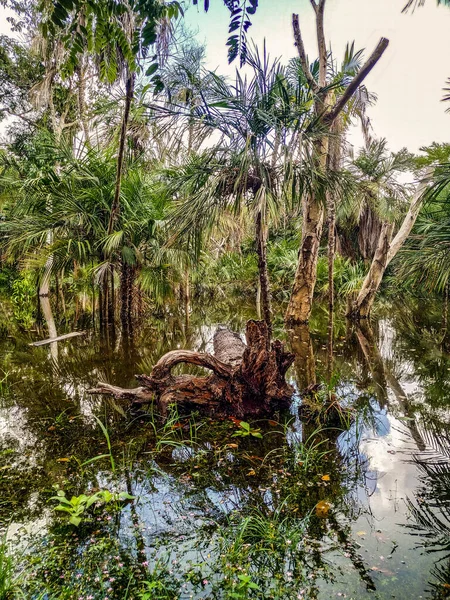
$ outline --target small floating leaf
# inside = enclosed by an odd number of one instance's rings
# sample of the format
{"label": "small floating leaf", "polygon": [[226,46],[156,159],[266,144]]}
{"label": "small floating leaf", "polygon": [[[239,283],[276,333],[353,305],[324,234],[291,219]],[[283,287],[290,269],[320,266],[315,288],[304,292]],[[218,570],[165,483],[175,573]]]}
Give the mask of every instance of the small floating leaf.
{"label": "small floating leaf", "polygon": [[329,511],[331,507],[330,503],[326,501],[320,501],[316,506],[316,514],[318,517],[325,518],[328,516]]}

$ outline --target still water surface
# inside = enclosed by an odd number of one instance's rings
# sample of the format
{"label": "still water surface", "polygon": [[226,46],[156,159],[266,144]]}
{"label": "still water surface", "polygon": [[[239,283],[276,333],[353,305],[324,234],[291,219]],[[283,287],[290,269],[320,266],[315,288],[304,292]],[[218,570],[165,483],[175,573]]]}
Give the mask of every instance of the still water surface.
{"label": "still water surface", "polygon": [[[196,417],[197,429],[180,415],[161,433],[163,425],[141,413],[129,414],[124,405],[85,393],[99,380],[134,388],[134,373],[147,373],[165,351],[181,347],[210,351],[215,326],[221,322],[242,333],[247,319],[254,316],[251,306],[197,307],[188,325],[182,317],[148,319],[137,328],[133,341],[117,335],[101,336],[86,323],[56,323],[58,334],[85,327],[88,334],[52,346],[34,347],[29,343],[47,336],[45,323],[25,332],[14,320],[9,304],[4,302],[0,326],[0,486],[0,522],[18,552],[17,567],[28,569],[28,597],[58,598],[58,584],[68,598],[140,598],[129,577],[148,579],[148,571],[177,590],[172,597],[157,587],[149,598],[352,598],[409,599],[450,597],[450,564],[445,554],[450,548],[450,446],[448,398],[450,387],[450,361],[448,334],[442,328],[441,306],[423,303],[395,308],[381,305],[371,326],[357,332],[342,320],[336,323],[332,384],[341,403],[353,411],[345,431],[317,434],[315,425],[302,423],[296,414],[303,395],[296,394],[290,415],[276,415],[279,428],[266,423],[251,424],[262,431],[263,437],[234,437],[237,425]],[[291,513],[298,510],[301,553],[261,566],[247,548],[236,560],[233,527],[255,511],[271,520],[281,507]],[[64,525],[63,515],[53,510],[56,486],[75,494],[108,488],[126,490],[136,498],[117,513],[97,516],[78,528]],[[311,339],[300,337],[304,346],[289,374],[295,384],[327,380],[326,320],[320,310],[311,323]],[[296,475],[291,467],[300,443],[328,437],[309,472],[304,466],[305,458],[295,459],[304,471]],[[238,572],[250,574],[257,588],[227,592],[227,582]],[[276,520],[287,550],[296,542],[295,521]],[[109,452],[95,416],[107,425],[115,459],[114,466],[108,457],[86,464],[92,458]],[[326,502],[329,515],[317,517],[317,501]],[[309,514],[311,519],[305,531],[303,518]]]}

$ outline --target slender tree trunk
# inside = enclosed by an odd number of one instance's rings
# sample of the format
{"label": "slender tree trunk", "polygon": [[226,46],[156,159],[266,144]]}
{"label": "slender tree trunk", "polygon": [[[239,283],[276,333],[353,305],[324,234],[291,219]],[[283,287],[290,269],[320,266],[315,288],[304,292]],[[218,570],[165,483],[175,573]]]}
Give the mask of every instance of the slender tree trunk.
{"label": "slender tree trunk", "polygon": [[[329,312],[328,331],[327,354],[327,368],[329,381],[331,382],[333,367],[334,322],[334,307],[335,301],[334,278],[334,266],[336,250],[336,197],[335,190],[332,189],[327,191],[327,209],[328,243],[327,253],[328,261],[328,306]],[[341,167],[342,151],[342,145],[341,135],[343,131],[342,117],[338,117],[335,122],[332,128],[332,134],[335,136],[330,139],[329,148],[327,169],[335,172]]]}
{"label": "slender tree trunk", "polygon": [[78,82],[78,107],[79,117],[87,147],[91,147],[91,142],[90,137],[89,126],[86,115],[86,102],[85,98],[86,86],[85,77],[86,71],[83,60],[77,70]]}
{"label": "slender tree trunk", "polygon": [[108,302],[107,306],[108,322],[109,326],[114,324],[115,308],[115,300],[114,277],[114,269],[111,264],[110,271],[107,275],[107,287],[109,287],[108,294]]}
{"label": "slender tree trunk", "polygon": [[267,228],[263,221],[261,211],[258,211],[256,218],[256,235],[258,262],[260,288],[261,292],[261,299],[263,318],[267,326],[268,335],[267,337],[269,346],[272,333],[272,315],[269,278],[267,263]]}
{"label": "slender tree trunk", "polygon": [[123,330],[127,330],[129,321],[128,298],[128,266],[126,263],[122,263],[120,277],[120,316]]}
{"label": "slender tree trunk", "polygon": [[133,292],[136,269],[134,266],[123,263],[121,268],[120,285],[120,315],[122,326],[124,333],[131,334],[133,327]]}
{"label": "slender tree trunk", "polygon": [[[328,260],[328,294],[329,314],[331,315],[334,310],[334,265],[336,249],[336,197],[335,190],[331,189],[327,191],[327,213],[328,235],[328,246],[327,250]],[[336,172],[340,169],[342,156],[341,136],[343,131],[343,124],[341,118],[337,118],[332,128],[331,134],[334,136],[330,138],[328,155],[327,170]]]}
{"label": "slender tree trunk", "polygon": [[114,228],[115,223],[120,213],[120,197],[121,185],[124,167],[125,149],[130,111],[134,95],[135,77],[135,73],[129,73],[126,84],[126,91],[125,104],[120,135],[118,156],[117,163],[115,190],[113,202],[111,208],[110,217],[108,225],[108,234],[111,234]]}
{"label": "slender tree trunk", "polygon": [[184,298],[185,318],[185,326],[187,331],[189,326],[191,306],[190,280],[190,272],[189,265],[186,265],[184,276],[184,287],[183,294]]}

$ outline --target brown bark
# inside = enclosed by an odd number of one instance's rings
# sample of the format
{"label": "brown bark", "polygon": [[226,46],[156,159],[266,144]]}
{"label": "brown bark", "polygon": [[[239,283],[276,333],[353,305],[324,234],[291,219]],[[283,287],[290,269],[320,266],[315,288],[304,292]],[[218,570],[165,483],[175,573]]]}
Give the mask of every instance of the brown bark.
{"label": "brown bark", "polygon": [[256,218],[256,237],[258,262],[260,294],[262,309],[262,315],[267,326],[268,335],[267,340],[269,346],[272,333],[272,314],[269,277],[267,262],[267,228],[263,222],[261,211],[258,211]]}
{"label": "brown bark", "polygon": [[362,257],[365,260],[371,261],[376,251],[382,227],[382,222],[374,210],[365,202],[360,213],[358,223],[358,247]]}
{"label": "brown bark", "polygon": [[317,383],[315,358],[313,345],[308,324],[303,324],[289,330],[289,337],[290,347],[294,354],[295,360],[295,366],[298,386],[301,391],[314,387]]}
{"label": "brown bark", "polygon": [[[141,375],[135,376],[142,385],[134,390],[127,390],[102,383],[89,393],[109,394],[119,399],[131,400],[136,403],[141,404],[156,402],[162,414],[166,414],[168,405],[176,403],[205,409],[210,413],[221,415],[232,414],[238,416],[271,414],[274,410],[288,406],[294,389],[285,380],[286,373],[294,359],[292,354],[285,352],[283,344],[279,341],[275,341],[267,348],[268,331],[265,321],[248,321],[246,331],[246,344],[235,334],[223,328],[218,329],[214,337],[214,355],[184,350],[175,350],[164,355],[154,367],[150,375]],[[181,363],[200,366],[210,370],[212,374],[206,377],[187,375],[174,376],[171,372],[173,367]]]}
{"label": "brown bark", "polygon": [[316,197],[312,197],[305,202],[303,218],[303,224],[302,241],[299,253],[299,257],[292,291],[288,307],[286,312],[285,319],[288,325],[307,323],[311,314],[313,297],[317,274],[317,265],[324,220],[324,211],[322,203]]}

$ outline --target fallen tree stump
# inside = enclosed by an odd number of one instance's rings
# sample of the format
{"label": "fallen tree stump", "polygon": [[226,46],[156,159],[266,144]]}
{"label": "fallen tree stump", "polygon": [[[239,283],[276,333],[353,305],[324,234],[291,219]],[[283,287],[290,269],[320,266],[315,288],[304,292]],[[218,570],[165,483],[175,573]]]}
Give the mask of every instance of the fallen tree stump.
{"label": "fallen tree stump", "polygon": [[[92,394],[105,394],[140,405],[155,402],[164,416],[167,412],[167,407],[171,404],[187,405],[206,409],[209,414],[243,416],[250,415],[268,415],[279,409],[288,406],[294,390],[285,380],[286,372],[293,362],[294,356],[284,350],[284,344],[277,340],[272,342],[269,349],[267,327],[265,321],[251,321],[246,324],[246,345],[238,335],[223,327],[218,328],[214,336],[214,354],[202,353],[185,350],[177,350],[166,353],[155,365],[150,375],[135,375],[141,386],[134,389],[124,389],[105,383],[99,383],[97,388],[88,391]],[[171,375],[172,368],[181,363],[200,366],[210,370],[212,374],[205,377],[189,375]]]}

